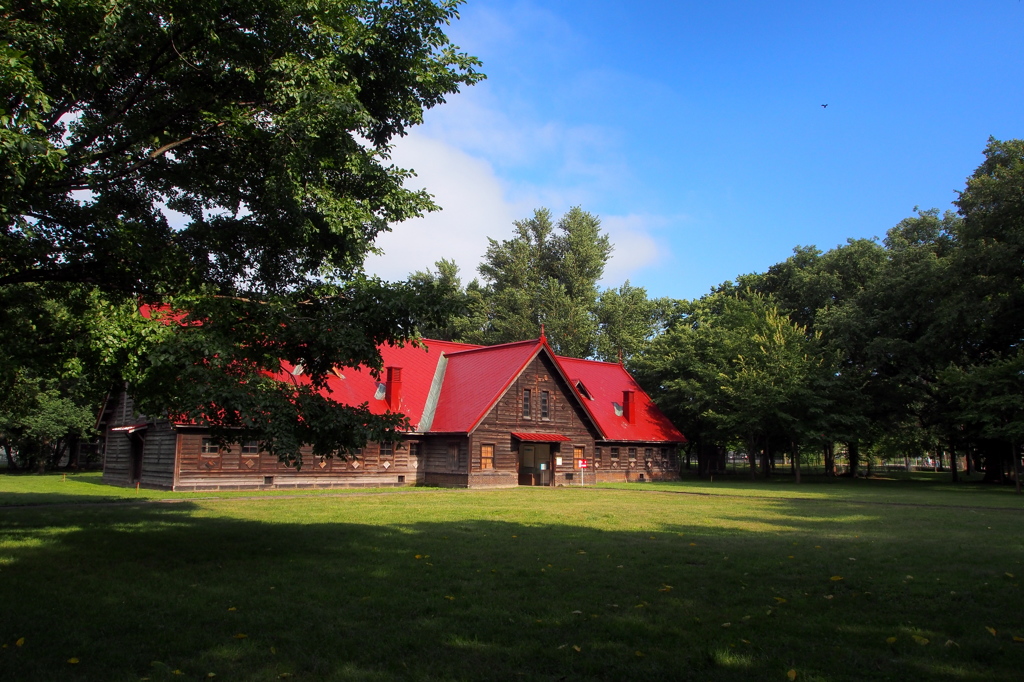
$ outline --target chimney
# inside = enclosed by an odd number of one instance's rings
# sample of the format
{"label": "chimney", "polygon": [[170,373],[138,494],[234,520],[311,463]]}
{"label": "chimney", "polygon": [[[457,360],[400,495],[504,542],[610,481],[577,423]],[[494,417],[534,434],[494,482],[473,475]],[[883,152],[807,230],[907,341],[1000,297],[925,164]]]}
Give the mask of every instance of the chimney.
{"label": "chimney", "polygon": [[623,390],[622,408],[623,416],[628,423],[634,423],[634,412],[635,406],[634,395],[634,391],[630,390]]}
{"label": "chimney", "polygon": [[386,367],[385,399],[390,409],[397,412],[400,406],[402,395],[402,368],[398,367]]}

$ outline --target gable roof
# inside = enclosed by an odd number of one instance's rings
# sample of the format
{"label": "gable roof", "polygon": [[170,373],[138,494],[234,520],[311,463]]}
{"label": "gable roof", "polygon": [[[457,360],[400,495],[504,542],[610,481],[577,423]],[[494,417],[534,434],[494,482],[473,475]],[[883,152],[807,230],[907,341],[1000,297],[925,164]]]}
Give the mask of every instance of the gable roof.
{"label": "gable roof", "polygon": [[[686,438],[662,413],[621,364],[556,356],[543,336],[539,339],[489,346],[481,346],[425,339],[422,346],[381,347],[385,367],[402,367],[402,397],[400,409],[409,419],[414,431],[432,433],[468,433],[474,430],[532,361],[543,354],[563,378],[604,441],[621,442],[686,442]],[[338,402],[349,405],[369,404],[371,412],[381,415],[389,409],[379,390],[385,377],[375,381],[367,369],[341,370],[341,376],[329,377],[327,395]],[[634,420],[630,424],[620,410],[624,391],[632,391]]]}
{"label": "gable roof", "polygon": [[[366,403],[371,413],[403,412],[415,433],[468,433],[474,430],[532,361],[543,353],[566,383],[604,441],[621,442],[686,442],[686,438],[661,412],[621,364],[556,356],[543,334],[539,339],[487,346],[427,339],[401,346],[383,345],[379,347],[384,367],[402,368],[402,385],[399,404],[393,411],[385,398],[386,373],[375,379],[369,369],[362,367],[339,369],[327,377],[327,383],[321,394],[343,405],[356,406]],[[279,380],[307,386],[311,383],[301,369],[282,361],[280,371],[272,375]],[[630,424],[622,414],[623,391],[632,391],[634,420]],[[147,318],[153,316],[157,309],[142,305],[140,312]]]}
{"label": "gable roof", "polygon": [[448,362],[434,420],[430,431],[441,432],[469,432],[474,429],[542,348],[543,341],[533,340],[465,350],[446,353]]}
{"label": "gable roof", "polygon": [[[606,441],[653,441],[686,442],[685,436],[669,421],[621,364],[562,357],[558,357],[558,361],[569,378],[572,386],[597,423]],[[624,391],[633,391],[634,413],[633,423],[629,423],[621,412]],[[586,394],[577,387],[580,382],[585,389]]]}
{"label": "gable roof", "polygon": [[[403,370],[401,402],[398,410],[405,414],[415,431],[423,417],[434,375],[442,355],[455,351],[478,348],[471,345],[445,341],[425,340],[422,345],[407,344],[402,347],[383,345],[379,348],[385,367],[397,367]],[[344,405],[358,406],[366,402],[371,413],[380,414],[391,411],[385,399],[375,397],[386,380],[386,372],[375,379],[367,367],[341,368],[328,376],[326,388],[320,394]],[[309,379],[303,374],[294,375],[295,366],[287,362],[282,362],[282,370],[274,378],[309,386]]]}

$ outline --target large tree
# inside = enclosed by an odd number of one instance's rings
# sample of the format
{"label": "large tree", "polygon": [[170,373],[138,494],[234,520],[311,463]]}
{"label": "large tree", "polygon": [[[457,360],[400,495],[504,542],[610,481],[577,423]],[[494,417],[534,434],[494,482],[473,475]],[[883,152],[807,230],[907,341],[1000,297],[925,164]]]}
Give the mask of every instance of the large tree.
{"label": "large tree", "polygon": [[692,302],[682,302],[667,329],[630,363],[637,377],[664,410],[700,448],[700,469],[703,474],[710,446],[742,445],[747,452],[752,476],[757,476],[757,454],[761,454],[765,476],[770,472],[770,452],[781,448],[798,453],[799,445],[820,431],[827,400],[828,379],[835,375],[834,365],[820,344],[820,335],[812,334],[788,318],[769,297],[749,290],[738,292],[719,291]]}
{"label": "large tree", "polygon": [[[476,59],[458,52],[442,30],[456,15],[457,0],[244,0],[237,2],[70,0],[49,3],[14,0],[0,16],[7,43],[0,53],[0,287],[81,284],[98,290],[112,302],[160,302],[184,313],[155,333],[129,374],[143,409],[154,415],[169,410],[209,421],[220,433],[259,438],[282,457],[296,456],[301,443],[310,443],[318,454],[388,436],[401,417],[375,418],[364,409],[343,409],[315,392],[332,366],[381,365],[377,344],[406,340],[424,319],[444,317],[439,297],[412,284],[389,285],[363,276],[360,267],[376,236],[391,224],[436,208],[428,195],[402,186],[409,173],[389,163],[391,141],[422,120],[423,111],[479,78]],[[302,366],[313,385],[303,389],[268,379],[283,359]]]}
{"label": "large tree", "polygon": [[516,341],[536,337],[544,323],[550,341],[557,352],[576,357],[588,357],[595,351],[597,322],[593,313],[598,299],[598,284],[612,249],[608,236],[601,231],[599,218],[574,206],[555,224],[547,208],[537,209],[531,218],[515,222],[515,233],[512,239],[499,242],[491,238],[484,260],[479,269],[487,288],[491,311],[490,330],[486,340],[493,343]]}

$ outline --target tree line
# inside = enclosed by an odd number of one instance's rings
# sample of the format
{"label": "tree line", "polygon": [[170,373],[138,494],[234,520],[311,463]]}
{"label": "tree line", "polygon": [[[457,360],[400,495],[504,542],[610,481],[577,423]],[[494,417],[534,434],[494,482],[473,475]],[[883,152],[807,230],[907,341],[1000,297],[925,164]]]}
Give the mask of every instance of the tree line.
{"label": "tree line", "polygon": [[1020,446],[1024,436],[1024,233],[1024,140],[991,140],[983,153],[985,157],[955,201],[956,211],[922,210],[889,229],[883,241],[857,239],[823,253],[814,247],[797,247],[791,257],[762,273],[743,275],[695,301],[680,302],[665,328],[631,364],[639,379],[691,439],[701,473],[718,468],[722,449],[739,445],[749,455],[751,475],[756,475],[758,455],[766,475],[777,453],[790,453],[798,471],[801,451],[822,451],[827,469],[834,471],[835,444],[844,444],[850,471],[856,473],[866,455],[900,457],[927,452],[944,454],[954,480],[958,477],[958,459],[990,480],[1019,480]]}

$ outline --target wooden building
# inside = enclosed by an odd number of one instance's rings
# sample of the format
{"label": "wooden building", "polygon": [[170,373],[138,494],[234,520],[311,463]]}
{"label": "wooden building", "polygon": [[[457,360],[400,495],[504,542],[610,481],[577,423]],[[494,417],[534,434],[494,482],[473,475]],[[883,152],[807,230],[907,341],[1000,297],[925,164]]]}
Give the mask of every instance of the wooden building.
{"label": "wooden building", "polygon": [[[532,485],[577,485],[583,482],[656,480],[676,477],[677,448],[685,440],[620,364],[556,356],[542,334],[540,339],[485,347],[426,339],[425,347],[381,347],[386,373],[379,382],[361,368],[337,370],[329,379],[326,393],[341,404],[369,404],[374,413],[402,412],[413,426],[397,444],[371,443],[357,451],[319,460],[306,453],[299,471],[262,452],[255,440],[219,448],[203,427],[137,416],[127,393],[122,393],[104,408],[106,423],[104,481],[113,484],[184,490],[383,486],[419,484],[464,487]],[[306,382],[306,378],[285,363],[278,377],[281,381]]]}

